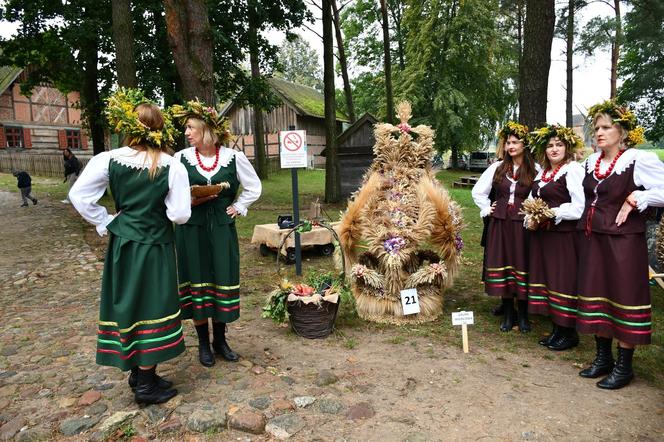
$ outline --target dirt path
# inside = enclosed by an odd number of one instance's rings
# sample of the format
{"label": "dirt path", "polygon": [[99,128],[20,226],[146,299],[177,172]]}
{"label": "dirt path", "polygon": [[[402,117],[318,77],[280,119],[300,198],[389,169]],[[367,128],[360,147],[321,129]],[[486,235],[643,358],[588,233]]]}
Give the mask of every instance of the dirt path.
{"label": "dirt path", "polygon": [[[161,373],[175,382],[181,394],[166,405],[139,408],[134,404],[124,374],[115,369],[94,365],[95,328],[104,242],[96,238],[67,205],[40,199],[39,205],[21,209],[17,194],[0,191],[0,307],[4,321],[0,326],[0,439],[34,440],[53,439],[103,440],[105,436],[165,440],[271,440],[277,435],[293,434],[292,440],[352,441],[516,440],[662,440],[664,433],[664,392],[639,379],[622,391],[608,392],[577,376],[578,367],[559,358],[544,359],[542,349],[509,350],[510,341],[498,335],[491,348],[472,348],[471,354],[463,356],[456,339],[421,335],[415,330],[364,325],[342,328],[341,333],[319,342],[302,339],[260,317],[260,310],[273,270],[272,261],[260,257],[255,248],[243,243],[243,308],[241,320],[230,326],[230,343],[244,358],[236,365],[220,361],[210,370],[198,364],[192,324],[186,324],[188,350],[182,357],[160,366]],[[260,432],[257,436],[239,428]]]}

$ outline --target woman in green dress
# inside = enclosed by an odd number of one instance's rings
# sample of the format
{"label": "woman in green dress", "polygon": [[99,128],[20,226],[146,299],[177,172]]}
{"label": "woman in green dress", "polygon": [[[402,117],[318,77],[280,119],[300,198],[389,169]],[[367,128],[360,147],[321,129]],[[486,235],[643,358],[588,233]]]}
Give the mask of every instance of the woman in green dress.
{"label": "woman in green dress", "polygon": [[186,224],[176,227],[180,302],[183,318],[192,318],[199,338],[199,359],[202,365],[210,367],[216,364],[209,338],[209,318],[212,322],[213,338],[212,349],[225,360],[235,362],[240,358],[230,347],[226,340],[226,324],[238,319],[240,311],[239,283],[239,246],[235,224],[236,215],[246,215],[248,206],[259,198],[262,184],[244,153],[223,147],[230,137],[226,122],[215,109],[197,101],[191,101],[183,106],[176,105],[172,109],[173,115],[180,120],[185,127],[185,134],[191,147],[178,152],[174,155],[187,169],[191,185],[221,185],[222,189],[217,195],[192,199],[192,216]]}
{"label": "woman in green dress", "polygon": [[[191,215],[188,175],[184,167],[165,152],[167,140],[172,137],[165,128],[164,118],[158,107],[148,103],[133,105],[143,95],[136,91],[132,95],[122,88],[108,101],[115,114],[109,118],[112,128],[122,124],[124,133],[128,135],[128,146],[98,154],[92,158],[70,191],[69,197],[75,209],[103,235],[110,232],[103,274],[97,342],[96,363],[131,371],[128,384],[134,389],[136,403],[164,403],[177,394],[171,383],[156,375],[156,364],[176,357],[185,350],[179,311],[173,223],[185,223]],[[112,216],[98,201],[103,195],[108,185],[111,189],[117,213]]]}

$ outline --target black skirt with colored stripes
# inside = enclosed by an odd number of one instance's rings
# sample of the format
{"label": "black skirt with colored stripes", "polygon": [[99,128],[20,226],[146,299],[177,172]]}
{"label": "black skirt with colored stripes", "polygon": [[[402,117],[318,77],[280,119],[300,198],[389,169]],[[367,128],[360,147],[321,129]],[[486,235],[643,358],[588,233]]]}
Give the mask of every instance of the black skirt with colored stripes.
{"label": "black skirt with colored stripes", "polygon": [[521,220],[504,220],[491,218],[489,222],[486,245],[485,276],[485,289],[486,293],[493,296],[508,297],[515,296],[520,300],[527,300],[528,268],[528,246],[527,233]]}
{"label": "black skirt with colored stripes", "polygon": [[576,293],[578,260],[578,252],[575,231],[549,231],[539,230],[530,233],[528,297],[528,308],[531,313],[549,316],[554,323],[564,327],[574,327],[576,321],[577,299]]}
{"label": "black skirt with colored stripes", "polygon": [[644,233],[620,235],[611,235],[592,232],[589,238],[581,232],[577,232],[579,248],[579,274],[577,287],[578,307],[576,328],[580,333],[595,334],[610,337],[635,345],[650,344],[652,329],[650,292],[648,271],[647,247]]}

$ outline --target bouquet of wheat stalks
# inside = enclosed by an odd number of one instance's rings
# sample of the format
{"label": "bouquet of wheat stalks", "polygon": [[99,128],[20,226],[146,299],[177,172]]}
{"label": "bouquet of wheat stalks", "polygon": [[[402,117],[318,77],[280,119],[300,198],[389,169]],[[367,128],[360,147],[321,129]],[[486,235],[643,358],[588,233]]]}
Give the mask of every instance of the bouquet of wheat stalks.
{"label": "bouquet of wheat stalks", "polygon": [[551,220],[555,218],[555,214],[545,201],[539,198],[525,200],[519,213],[520,215],[524,215],[524,226],[529,230],[536,230],[549,224]]}

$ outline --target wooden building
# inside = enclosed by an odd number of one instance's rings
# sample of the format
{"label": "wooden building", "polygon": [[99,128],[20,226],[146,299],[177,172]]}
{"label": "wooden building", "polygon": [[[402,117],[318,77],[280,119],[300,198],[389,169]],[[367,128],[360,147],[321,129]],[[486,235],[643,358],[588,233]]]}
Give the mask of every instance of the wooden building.
{"label": "wooden building", "polygon": [[[279,145],[278,132],[287,129],[292,126],[299,130],[307,130],[307,146],[311,165],[320,166],[325,163],[320,154],[325,147],[325,131],[324,98],[323,94],[312,88],[300,85],[278,78],[270,78],[268,81],[274,94],[281,100],[282,104],[271,111],[263,114],[266,142],[269,157],[278,158],[279,152]],[[254,113],[252,107],[242,107],[232,101],[225,104],[220,112],[229,119],[231,131],[236,138],[230,147],[243,151],[251,160],[254,156],[254,144],[253,137]],[[349,121],[343,113],[337,111],[337,131],[341,132],[343,122]]]}
{"label": "wooden building", "polygon": [[88,137],[81,127],[81,111],[74,106],[80,99],[79,92],[71,92],[65,95],[53,87],[47,84],[36,86],[29,97],[20,93],[20,85],[27,75],[23,68],[0,66],[0,151],[5,150],[35,154],[56,154],[68,147],[73,150],[85,151],[89,149]]}
{"label": "wooden building", "polygon": [[[374,130],[374,126],[378,121],[373,115],[366,113],[337,137],[341,179],[341,191],[343,196],[347,197],[361,186],[363,176],[375,158],[373,148],[375,143]],[[325,156],[325,150],[321,154]]]}

